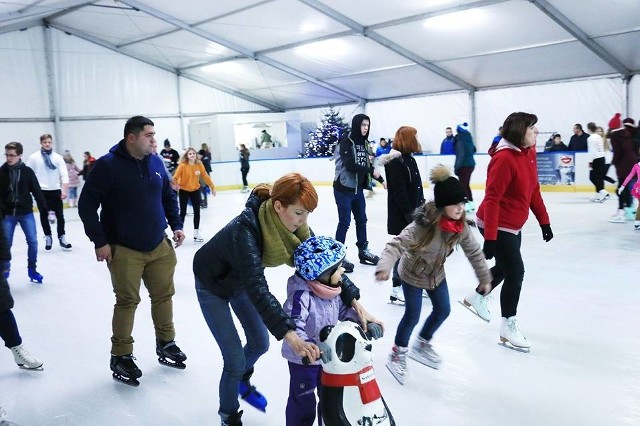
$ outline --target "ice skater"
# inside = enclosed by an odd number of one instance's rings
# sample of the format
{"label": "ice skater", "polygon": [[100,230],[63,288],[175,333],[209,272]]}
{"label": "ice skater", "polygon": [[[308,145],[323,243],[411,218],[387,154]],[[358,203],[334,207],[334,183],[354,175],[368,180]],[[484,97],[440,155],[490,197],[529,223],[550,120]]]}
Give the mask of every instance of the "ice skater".
{"label": "ice skater", "polygon": [[[434,199],[415,209],[413,222],[387,244],[377,265],[375,276],[377,281],[387,281],[395,263],[399,259],[398,272],[401,279],[405,298],[405,312],[398,326],[393,347],[386,366],[400,384],[404,384],[408,374],[406,356],[435,369],[439,369],[442,360],[432,347],[431,341],[435,333],[450,314],[450,301],[444,266],[446,260],[456,246],[460,246],[471,264],[479,281],[479,288],[489,292],[491,277],[481,247],[471,232],[465,213],[466,191],[458,180],[452,176],[448,168],[440,164],[432,169],[430,179],[434,186]],[[410,351],[408,347],[410,337],[420,318],[423,289],[426,289],[433,306],[432,312],[425,321]]]}
{"label": "ice skater", "polygon": [[[319,344],[321,330],[327,325],[336,325],[338,321],[350,320],[358,323],[358,313],[351,307],[344,304],[340,298],[344,270],[342,263],[346,253],[344,245],[332,238],[320,236],[313,236],[298,246],[293,255],[296,273],[289,278],[287,289],[287,299],[283,307],[285,312],[296,322],[296,333],[302,340]],[[323,417],[316,403],[315,389],[319,386],[322,369],[319,360],[307,365],[288,343],[284,341],[281,354],[288,360],[290,376],[289,395],[286,408],[286,426],[312,426],[318,413],[318,419]],[[382,337],[383,329],[378,323],[369,323],[366,328],[374,339]]]}
{"label": "ice skater", "polygon": [[[624,191],[626,186],[633,180],[635,180],[635,183],[631,189],[630,192],[632,196],[640,201],[640,161],[634,165],[631,171],[626,178],[618,190],[619,196]],[[638,208],[635,213],[635,219],[634,226],[635,230],[640,230],[640,208]]]}
{"label": "ice skater", "polygon": [[[519,327],[516,315],[524,274],[524,265],[521,253],[522,230],[531,209],[540,224],[544,241],[549,242],[553,237],[548,214],[540,192],[540,186],[538,182],[535,144],[538,131],[536,127],[537,117],[532,114],[521,112],[514,112],[507,117],[503,125],[502,140],[498,143],[488,166],[485,196],[476,214],[478,226],[485,239],[483,249],[486,259],[496,258],[496,264],[491,270],[493,278],[490,291],[504,281],[500,296],[502,320],[500,331],[500,343],[507,347],[525,352],[529,352],[530,344],[521,331]],[[485,286],[477,286],[476,291],[464,298],[464,304],[472,308],[484,321],[490,321],[491,317],[487,302],[488,291]]]}

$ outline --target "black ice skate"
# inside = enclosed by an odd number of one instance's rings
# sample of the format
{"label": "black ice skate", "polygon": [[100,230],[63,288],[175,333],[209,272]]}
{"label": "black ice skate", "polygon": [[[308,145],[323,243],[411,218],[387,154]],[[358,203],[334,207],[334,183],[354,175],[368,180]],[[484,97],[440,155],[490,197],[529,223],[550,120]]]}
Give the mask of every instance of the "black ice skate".
{"label": "black ice skate", "polygon": [[115,380],[120,381],[128,385],[136,387],[140,384],[137,379],[141,377],[142,373],[135,363],[133,355],[129,354],[130,355],[120,355],[122,356],[111,355],[110,367],[113,373],[112,375]]}
{"label": "black ice skate", "polygon": [[241,415],[242,417],[243,412],[241,409],[240,411],[236,413],[226,418],[228,419],[222,420],[221,426],[242,426]]}
{"label": "black ice skate", "polygon": [[380,258],[378,256],[371,253],[368,248],[368,242],[364,242],[359,248],[359,260],[361,264],[371,265],[376,266]]}
{"label": "black ice skate", "polygon": [[348,273],[352,273],[354,270],[354,264],[350,262],[345,258],[342,262],[342,267],[346,270],[343,272]]}
{"label": "black ice skate", "polygon": [[168,366],[179,369],[186,369],[184,362],[187,358],[187,357],[179,348],[173,340],[169,342],[164,342],[158,339],[156,348],[156,352],[158,356],[158,360],[160,364]]}

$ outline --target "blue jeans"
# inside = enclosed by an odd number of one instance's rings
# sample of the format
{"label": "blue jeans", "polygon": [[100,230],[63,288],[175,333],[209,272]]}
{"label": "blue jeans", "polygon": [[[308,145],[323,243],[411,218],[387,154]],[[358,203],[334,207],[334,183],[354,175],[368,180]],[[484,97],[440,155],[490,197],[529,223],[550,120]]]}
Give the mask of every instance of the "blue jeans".
{"label": "blue jeans", "polygon": [[335,239],[343,243],[345,242],[346,236],[351,220],[351,212],[353,214],[356,225],[357,246],[360,247],[367,242],[367,237],[366,224],[367,220],[366,213],[366,205],[362,187],[358,187],[357,193],[344,192],[334,189],[334,196],[338,212],[338,222]]}
{"label": "blue jeans", "polygon": [[[421,312],[422,302],[422,295],[423,289],[402,282],[402,284],[405,300],[405,312],[398,326],[395,338],[395,344],[398,346],[407,347],[413,330],[419,321]],[[428,341],[433,337],[433,335],[450,314],[450,301],[446,278],[434,290],[426,290],[432,303],[433,309],[431,313],[427,318],[419,334],[420,337]]]}
{"label": "blue jeans", "polygon": [[[238,390],[241,379],[246,370],[251,369],[262,354],[267,352],[269,345],[269,336],[268,331],[255,307],[245,292],[228,300],[220,297],[210,292],[196,279],[195,283],[198,300],[204,317],[210,330],[219,346],[223,357],[223,369],[219,386],[220,407],[218,413],[222,416],[229,416],[239,411]],[[239,320],[245,333],[246,343],[243,347],[231,314],[231,308]]]}
{"label": "blue jeans", "polygon": [[[33,213],[28,213],[28,214],[17,216],[8,215],[4,217],[3,224],[9,247],[11,249],[15,228],[19,223],[25,235],[28,248],[28,268],[36,268],[38,247],[36,226]],[[7,267],[10,267],[10,262],[7,262]]]}
{"label": "blue jeans", "polygon": [[73,187],[69,186],[68,188],[68,192],[67,197],[69,200],[74,200],[74,202],[77,198],[77,187]]}

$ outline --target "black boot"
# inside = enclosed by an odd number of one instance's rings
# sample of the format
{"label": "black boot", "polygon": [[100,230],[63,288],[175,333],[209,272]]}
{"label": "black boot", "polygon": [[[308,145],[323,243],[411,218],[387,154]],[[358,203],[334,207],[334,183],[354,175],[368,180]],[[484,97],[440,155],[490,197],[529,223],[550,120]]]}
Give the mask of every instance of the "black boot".
{"label": "black boot", "polygon": [[222,421],[221,426],[242,426],[241,415],[242,417],[243,411],[241,410],[238,412],[233,414],[226,419]]}
{"label": "black boot", "polygon": [[184,361],[188,358],[180,349],[176,344],[174,340],[167,342],[156,340],[156,352],[158,356],[158,360],[161,364],[180,369],[186,368]]}
{"label": "black boot", "polygon": [[379,258],[378,256],[371,253],[368,248],[368,242],[361,244],[357,244],[359,249],[359,259],[361,264],[377,265]]}
{"label": "black boot", "polygon": [[111,355],[110,368],[112,370],[114,379],[122,382],[131,386],[139,386],[139,382],[137,379],[141,377],[142,373],[135,363],[132,354],[119,356]]}
{"label": "black boot", "polygon": [[354,268],[354,264],[345,259],[344,258],[342,262],[342,266],[345,270],[345,273],[349,273],[353,272]]}

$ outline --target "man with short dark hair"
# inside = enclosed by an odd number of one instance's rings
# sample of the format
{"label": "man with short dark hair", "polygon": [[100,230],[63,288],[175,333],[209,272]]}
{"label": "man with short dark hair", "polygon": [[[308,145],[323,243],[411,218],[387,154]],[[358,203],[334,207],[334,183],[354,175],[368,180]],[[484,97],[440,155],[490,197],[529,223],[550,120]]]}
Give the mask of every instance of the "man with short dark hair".
{"label": "man with short dark hair", "polygon": [[441,155],[455,155],[455,138],[452,131],[452,127],[447,127],[445,130],[445,134],[446,136],[441,143],[440,152]]}
{"label": "man with short dark hair", "polygon": [[180,157],[179,153],[174,149],[171,146],[169,139],[164,139],[164,149],[160,153],[161,157],[163,158],[168,170],[172,174],[177,168]]}
{"label": "man with short dark hair", "polygon": [[[36,176],[32,169],[22,162],[23,146],[18,142],[11,142],[5,145],[5,153],[6,161],[0,168],[0,202],[4,216],[3,225],[7,240],[9,249],[12,245],[15,228],[19,223],[24,233],[27,243],[28,276],[32,282],[42,283],[44,277],[36,270],[38,245],[36,226],[33,211],[33,198],[35,198],[39,210],[46,212],[47,208],[46,203]],[[10,262],[6,262],[3,268],[4,277],[9,278],[10,268]]]}
{"label": "man with short dark hair", "polygon": [[[72,245],[66,241],[65,228],[65,223],[62,200],[66,199],[67,195],[69,180],[67,168],[63,158],[61,155],[53,151],[53,143],[51,134],[42,134],[40,138],[41,149],[30,156],[27,162],[27,166],[33,170],[37,178],[48,208],[55,213],[55,217],[57,221],[57,233],[60,245],[63,250],[71,251]],[[49,251],[52,247],[52,233],[48,210],[40,210],[40,220],[45,236],[45,249]]]}
{"label": "man with short dark hair", "polygon": [[[112,323],[113,333],[110,365],[114,378],[134,386],[139,385],[138,378],[143,374],[133,360],[133,341],[132,334],[135,312],[140,299],[140,284],[142,280],[149,293],[157,346],[156,351],[161,364],[183,369],[186,356],[176,345],[173,318],[172,297],[175,292],[173,279],[176,263],[175,249],[165,233],[167,222],[173,231],[174,247],[179,247],[184,240],[183,225],[179,215],[177,200],[160,158],[152,153],[155,136],[154,123],[146,117],[136,116],[128,120],[124,129],[124,139],[110,149],[109,153],[97,160],[85,183],[78,205],[78,211],[88,237],[94,243],[97,262],[106,261],[116,298]],[[97,212],[101,208],[99,219]]]}
{"label": "man with short dark hair", "polygon": [[582,124],[576,123],[573,128],[573,134],[570,139],[568,147],[568,151],[588,151],[588,146],[587,140],[589,135],[583,131]]}

